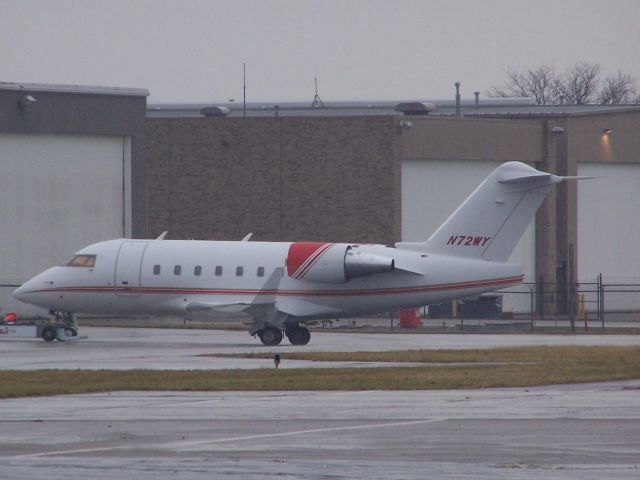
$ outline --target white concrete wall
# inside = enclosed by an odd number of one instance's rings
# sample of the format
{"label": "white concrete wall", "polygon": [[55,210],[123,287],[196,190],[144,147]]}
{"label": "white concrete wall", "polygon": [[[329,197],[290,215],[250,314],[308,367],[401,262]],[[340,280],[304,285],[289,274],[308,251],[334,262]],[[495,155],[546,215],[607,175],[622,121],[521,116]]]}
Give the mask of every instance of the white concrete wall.
{"label": "white concrete wall", "polygon": [[13,288],[44,269],[60,263],[87,244],[111,238],[117,238],[130,231],[130,201],[125,199],[125,192],[130,192],[130,142],[124,137],[55,135],[0,134],[0,223],[0,243],[2,250],[0,257],[0,288],[0,307],[2,312],[15,311],[23,315],[43,312],[15,301],[10,295]]}
{"label": "white concrete wall", "polygon": [[[433,233],[480,183],[485,177],[501,164],[501,162],[483,161],[433,160],[404,160],[402,164],[402,241],[424,241]],[[509,260],[510,262],[524,265],[525,282],[533,282],[535,271],[535,225],[533,221],[526,231]],[[505,293],[503,300],[503,312],[530,312],[530,295],[523,293]],[[503,292],[528,292],[526,285],[502,291]]]}
{"label": "white concrete wall", "polygon": [[[595,176],[599,178],[578,182],[578,278],[580,282],[595,282],[598,274],[603,273],[603,283],[610,283],[640,284],[640,250],[638,246],[640,223],[640,164],[583,163],[578,166],[578,175]],[[610,310],[640,310],[640,293],[612,293],[605,293],[605,309]],[[639,287],[632,287],[628,290],[639,290]]]}

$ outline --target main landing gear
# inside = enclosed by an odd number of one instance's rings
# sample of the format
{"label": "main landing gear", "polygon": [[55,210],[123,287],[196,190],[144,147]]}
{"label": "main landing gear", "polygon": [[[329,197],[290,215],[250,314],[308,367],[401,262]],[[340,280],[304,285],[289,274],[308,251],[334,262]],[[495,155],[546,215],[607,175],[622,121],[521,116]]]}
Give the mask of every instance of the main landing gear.
{"label": "main landing gear", "polygon": [[282,341],[283,335],[282,331],[278,328],[274,327],[265,327],[265,328],[257,332],[258,335],[263,344],[269,346],[273,346],[278,345]]}
{"label": "main landing gear", "polygon": [[292,345],[306,345],[310,340],[310,333],[308,329],[304,327],[296,326],[291,327],[286,327],[285,333],[289,340]]}
{"label": "main landing gear", "polygon": [[[310,332],[306,327],[296,326],[287,326],[285,330],[286,335],[292,345],[306,345],[310,340]],[[269,346],[279,345],[283,338],[283,334],[282,330],[276,327],[268,326],[256,332],[263,344]]]}

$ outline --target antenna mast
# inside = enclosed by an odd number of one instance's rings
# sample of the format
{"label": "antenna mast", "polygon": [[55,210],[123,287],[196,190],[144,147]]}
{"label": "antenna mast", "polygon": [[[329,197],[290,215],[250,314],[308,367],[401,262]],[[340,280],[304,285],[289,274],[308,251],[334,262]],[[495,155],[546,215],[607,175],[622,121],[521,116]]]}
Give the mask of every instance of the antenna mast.
{"label": "antenna mast", "polygon": [[314,109],[325,108],[325,106],[318,93],[318,88],[317,77],[314,77],[315,85],[315,95],[313,101],[311,105],[311,109]]}

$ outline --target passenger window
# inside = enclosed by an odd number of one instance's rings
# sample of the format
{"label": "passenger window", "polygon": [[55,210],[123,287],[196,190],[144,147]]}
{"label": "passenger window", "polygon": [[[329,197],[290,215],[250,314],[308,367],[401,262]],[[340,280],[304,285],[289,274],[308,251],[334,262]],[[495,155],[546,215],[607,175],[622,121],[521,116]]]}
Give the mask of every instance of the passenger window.
{"label": "passenger window", "polygon": [[200,266],[195,266],[194,271],[194,275],[199,276],[201,275],[202,271],[202,267]]}
{"label": "passenger window", "polygon": [[243,267],[241,266],[237,266],[236,271],[236,276],[242,276],[243,274]]}
{"label": "passenger window", "polygon": [[264,271],[265,271],[264,267],[260,266],[262,267],[258,267],[257,272],[257,276],[259,277],[263,277],[264,275]]}
{"label": "passenger window", "polygon": [[174,275],[181,275],[181,266],[179,265],[175,265],[174,268]]}
{"label": "passenger window", "polygon": [[221,276],[223,272],[222,266],[216,266],[215,269],[215,275],[217,276]]}
{"label": "passenger window", "polygon": [[153,274],[155,275],[159,275],[161,272],[161,266],[159,265],[155,265],[153,269]]}
{"label": "passenger window", "polygon": [[66,263],[66,266],[79,267],[88,267],[90,268],[95,266],[96,255],[76,255],[70,260]]}

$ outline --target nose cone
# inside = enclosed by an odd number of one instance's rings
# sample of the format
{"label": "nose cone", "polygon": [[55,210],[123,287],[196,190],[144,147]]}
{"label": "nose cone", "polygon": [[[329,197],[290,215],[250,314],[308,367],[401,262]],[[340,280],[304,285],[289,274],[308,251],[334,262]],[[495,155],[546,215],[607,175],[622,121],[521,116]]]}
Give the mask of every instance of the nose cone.
{"label": "nose cone", "polygon": [[27,281],[21,286],[12,292],[12,296],[19,301],[35,305],[39,305],[43,297],[42,292],[43,288],[50,287],[54,282],[45,280],[49,280],[48,275],[49,271],[45,271]]}
{"label": "nose cone", "polygon": [[28,300],[29,285],[27,284],[31,283],[28,281],[18,288],[12,292],[12,296],[16,299],[23,302],[29,303]]}

